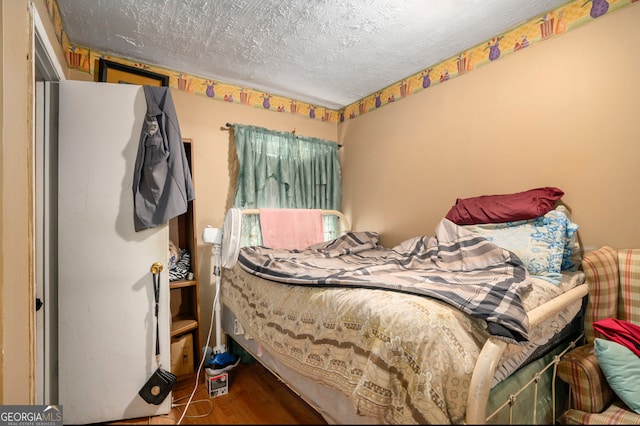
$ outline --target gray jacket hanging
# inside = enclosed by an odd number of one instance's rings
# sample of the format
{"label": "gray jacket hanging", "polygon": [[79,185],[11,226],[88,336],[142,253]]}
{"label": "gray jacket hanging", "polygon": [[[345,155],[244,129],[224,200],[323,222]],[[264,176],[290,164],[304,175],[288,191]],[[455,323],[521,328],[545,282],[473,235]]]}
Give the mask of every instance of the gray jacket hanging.
{"label": "gray jacket hanging", "polygon": [[134,226],[136,232],[163,224],[187,211],[189,201],[195,199],[195,194],[177,117],[169,87],[143,86],[147,104],[147,111],[141,134],[135,166],[133,185],[134,207]]}

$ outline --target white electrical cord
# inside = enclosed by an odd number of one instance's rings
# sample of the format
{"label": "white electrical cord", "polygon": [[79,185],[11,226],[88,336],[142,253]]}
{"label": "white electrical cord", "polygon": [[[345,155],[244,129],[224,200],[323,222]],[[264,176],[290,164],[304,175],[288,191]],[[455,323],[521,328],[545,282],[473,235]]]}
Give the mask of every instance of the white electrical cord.
{"label": "white electrical cord", "polygon": [[[216,290],[212,307],[211,321],[206,343],[204,347],[208,347],[212,333],[216,309],[219,305],[220,279],[220,244],[214,244],[212,249],[214,254],[214,274],[216,277]],[[203,355],[196,375],[195,386],[186,404],[183,412],[177,424],[180,424],[185,416],[191,402],[199,384],[199,377],[205,361],[205,357]],[[218,341],[221,337],[216,336]],[[219,314],[217,318],[219,319]]]}

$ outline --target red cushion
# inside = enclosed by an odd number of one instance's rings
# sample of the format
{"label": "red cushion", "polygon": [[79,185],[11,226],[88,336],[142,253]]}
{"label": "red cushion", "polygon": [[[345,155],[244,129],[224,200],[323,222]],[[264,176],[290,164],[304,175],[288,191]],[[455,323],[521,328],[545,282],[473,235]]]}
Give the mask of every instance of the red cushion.
{"label": "red cushion", "polygon": [[536,218],[545,214],[553,209],[556,201],[564,195],[563,191],[554,187],[543,187],[517,193],[497,195],[487,195],[463,199],[458,198],[455,205],[449,211],[445,217],[458,225],[469,225],[485,223],[499,223]]}
{"label": "red cushion", "polygon": [[593,323],[593,329],[599,333],[607,339],[622,345],[624,346],[640,357],[640,326],[634,324],[629,322],[614,318],[606,318]]}

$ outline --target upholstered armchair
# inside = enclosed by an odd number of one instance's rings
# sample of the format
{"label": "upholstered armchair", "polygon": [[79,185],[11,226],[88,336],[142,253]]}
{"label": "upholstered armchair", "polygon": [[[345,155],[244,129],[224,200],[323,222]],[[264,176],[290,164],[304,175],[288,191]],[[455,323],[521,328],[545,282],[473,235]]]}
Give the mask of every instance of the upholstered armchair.
{"label": "upholstered armchair", "polygon": [[629,408],[615,392],[604,374],[594,347],[594,339],[603,337],[594,330],[593,323],[608,318],[616,318],[640,326],[640,249],[631,249],[617,250],[606,246],[597,250],[585,253],[582,264],[589,287],[588,300],[584,320],[585,345],[574,349],[565,355],[559,363],[557,373],[559,378],[570,385],[570,408],[559,418],[562,424],[640,424],[640,415]]}

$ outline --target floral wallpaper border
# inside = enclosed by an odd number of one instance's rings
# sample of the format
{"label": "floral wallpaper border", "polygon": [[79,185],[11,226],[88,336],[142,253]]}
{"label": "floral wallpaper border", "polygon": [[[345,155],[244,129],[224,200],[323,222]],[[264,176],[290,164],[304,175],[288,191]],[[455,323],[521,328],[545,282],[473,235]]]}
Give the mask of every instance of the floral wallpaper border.
{"label": "floral wallpaper border", "polygon": [[506,55],[519,52],[534,43],[545,41],[590,22],[606,14],[633,4],[640,0],[575,0],[544,14],[442,62],[428,67],[339,110],[335,110],[232,84],[205,78],[109,55],[102,52],[71,44],[64,29],[56,0],[44,0],[58,39],[64,51],[68,67],[95,75],[100,58],[169,76],[169,87],[226,102],[237,103],[278,112],[295,114],[316,120],[339,123],[357,117],[406,97],[470,72],[479,67],[500,59]]}

